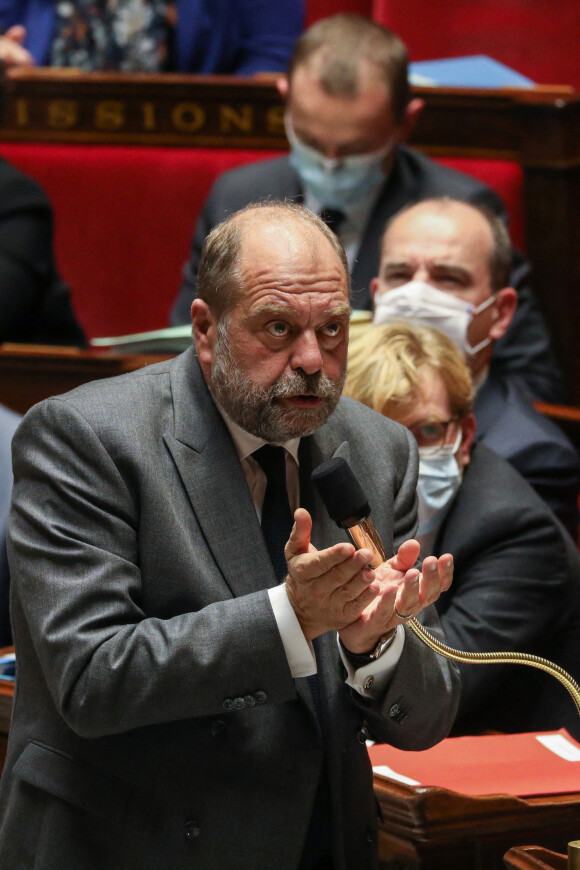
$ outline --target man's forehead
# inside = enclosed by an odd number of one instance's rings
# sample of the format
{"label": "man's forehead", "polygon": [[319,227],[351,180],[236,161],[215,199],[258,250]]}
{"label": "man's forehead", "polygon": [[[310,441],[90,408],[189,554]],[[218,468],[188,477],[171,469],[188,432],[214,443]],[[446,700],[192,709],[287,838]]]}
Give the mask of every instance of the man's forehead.
{"label": "man's forehead", "polygon": [[433,253],[438,250],[452,252],[456,255],[487,263],[493,242],[491,230],[485,218],[474,209],[461,203],[442,207],[415,207],[408,210],[395,219],[386,232],[383,241],[382,254],[385,259],[395,258],[406,250],[422,250]]}

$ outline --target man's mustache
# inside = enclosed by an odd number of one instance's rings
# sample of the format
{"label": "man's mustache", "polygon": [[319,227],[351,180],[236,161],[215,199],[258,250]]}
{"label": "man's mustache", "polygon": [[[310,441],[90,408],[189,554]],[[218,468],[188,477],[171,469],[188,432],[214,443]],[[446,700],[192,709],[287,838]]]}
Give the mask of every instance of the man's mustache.
{"label": "man's mustache", "polygon": [[336,392],[337,384],[330,379],[325,374],[318,372],[310,375],[298,370],[277,379],[272,385],[264,390],[265,396],[270,399],[279,398],[285,398],[296,395],[311,394],[323,399],[333,397]]}

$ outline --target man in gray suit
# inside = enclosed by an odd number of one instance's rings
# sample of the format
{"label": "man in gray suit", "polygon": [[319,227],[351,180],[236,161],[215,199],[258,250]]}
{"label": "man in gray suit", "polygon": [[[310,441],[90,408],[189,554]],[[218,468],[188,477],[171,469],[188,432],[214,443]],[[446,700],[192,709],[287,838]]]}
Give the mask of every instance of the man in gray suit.
{"label": "man in gray suit", "polygon": [[[495,192],[475,179],[442,166],[406,145],[424,104],[412,96],[408,81],[407,49],[396,35],[370,19],[355,15],[336,15],[316,22],[296,43],[287,78],[280,80],[279,87],[286,104],[286,127],[291,151],[287,157],[253,163],[223,174],[216,182],[198,219],[181,290],[170,317],[173,325],[188,323],[191,303],[195,294],[200,252],[205,238],[213,226],[250,202],[267,197],[296,200],[327,219],[346,249],[352,276],[352,302],[354,309],[371,309],[370,281],[377,275],[380,243],[385,223],[405,205],[422,199],[445,195],[486,206],[506,220],[503,204]],[[516,373],[536,397],[550,401],[565,400],[562,377],[554,360],[546,328],[529,285],[529,265],[514,250],[511,284],[519,293],[518,309],[508,332],[494,347],[494,359],[504,372]]]}
{"label": "man in gray suit", "polygon": [[[418,543],[408,540],[416,526],[417,453],[409,432],[352,401],[340,399],[348,347],[348,272],[342,248],[328,227],[300,206],[281,204],[250,208],[213,230],[201,259],[199,295],[192,307],[195,347],[176,359],[120,378],[90,384],[35,407],[24,419],[15,440],[15,491],[9,538],[19,683],[1,793],[0,866],[5,870],[72,867],[87,870],[272,867],[353,870],[377,867],[377,818],[365,741],[369,736],[408,749],[422,749],[446,736],[458,705],[457,669],[422,646],[403,625],[412,613],[440,633],[433,602],[452,580],[452,557],[431,558],[417,571]],[[354,549],[326,513],[310,483],[310,469],[334,455],[345,456],[366,489],[386,551],[397,554],[374,571],[369,568],[370,551]],[[277,573],[270,521],[283,493],[290,520],[282,574]],[[263,473],[254,450],[282,455],[285,482]]]}

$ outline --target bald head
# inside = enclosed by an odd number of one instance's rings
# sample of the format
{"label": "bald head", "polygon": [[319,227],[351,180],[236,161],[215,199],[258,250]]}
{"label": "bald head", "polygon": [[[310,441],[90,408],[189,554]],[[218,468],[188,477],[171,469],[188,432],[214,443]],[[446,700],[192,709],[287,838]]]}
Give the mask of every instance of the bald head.
{"label": "bald head", "polygon": [[197,296],[208,304],[216,316],[220,317],[237,303],[243,290],[243,273],[250,261],[257,261],[259,250],[263,254],[273,247],[285,247],[294,251],[297,263],[301,258],[304,263],[313,261],[320,246],[329,247],[335,255],[344,278],[347,294],[350,286],[349,270],[344,249],[336,236],[320,218],[300,205],[288,202],[266,201],[249,205],[229,217],[213,229],[206,239],[202,250],[198,275]]}
{"label": "bald head", "polygon": [[435,248],[447,245],[447,254],[461,259],[468,258],[481,279],[487,273],[486,281],[492,294],[508,286],[511,266],[511,244],[505,224],[498,216],[483,208],[446,197],[423,201],[402,210],[389,223],[383,238],[382,250],[383,258],[387,249],[398,248],[403,236],[407,242],[413,241],[422,245],[428,244]]}

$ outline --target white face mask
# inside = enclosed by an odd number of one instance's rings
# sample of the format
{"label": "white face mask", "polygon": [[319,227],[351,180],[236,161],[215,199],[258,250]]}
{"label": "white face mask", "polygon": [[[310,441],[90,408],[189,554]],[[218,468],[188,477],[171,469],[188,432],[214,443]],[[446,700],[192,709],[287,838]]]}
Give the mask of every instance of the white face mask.
{"label": "white face mask", "polygon": [[286,134],[291,147],[290,163],[297,172],[306,191],[314,197],[325,207],[340,210],[370,194],[384,182],[385,176],[383,165],[386,157],[395,145],[391,141],[379,151],[353,155],[335,159],[326,158],[322,153],[302,142],[295,134],[288,113],[285,118]]}
{"label": "white face mask", "polygon": [[487,337],[473,347],[468,343],[467,332],[469,325],[474,318],[493,304],[496,297],[492,296],[477,307],[456,297],[452,294],[441,291],[422,281],[412,281],[399,287],[375,296],[374,325],[378,326],[397,320],[404,320],[412,323],[435,328],[448,336],[458,348],[468,357],[472,357],[491,344],[491,338]]}
{"label": "white face mask", "polygon": [[417,488],[418,498],[418,510],[419,526],[417,534],[422,535],[432,532],[441,525],[461,484],[462,477],[461,471],[455,458],[462,439],[462,434],[460,429],[454,445],[444,446],[424,456],[419,448],[419,472]]}

